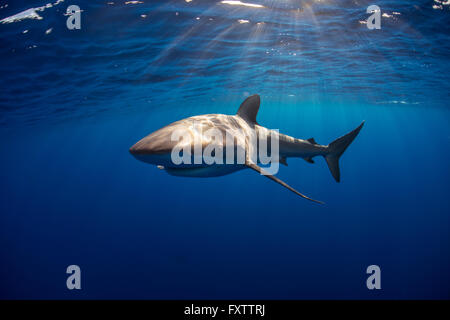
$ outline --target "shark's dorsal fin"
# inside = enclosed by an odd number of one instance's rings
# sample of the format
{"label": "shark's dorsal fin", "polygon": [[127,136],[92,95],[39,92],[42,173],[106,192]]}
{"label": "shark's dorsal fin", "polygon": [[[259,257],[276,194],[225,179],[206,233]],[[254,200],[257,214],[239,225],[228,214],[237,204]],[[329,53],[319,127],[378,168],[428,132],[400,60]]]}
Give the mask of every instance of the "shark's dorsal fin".
{"label": "shark's dorsal fin", "polygon": [[314,138],[310,138],[308,139],[307,140],[307,141],[313,144],[317,144],[317,143]]}
{"label": "shark's dorsal fin", "polygon": [[246,166],[258,172],[262,175],[264,175],[268,178],[280,184],[288,189],[301,197],[306,199],[317,203],[324,204],[323,202],[313,199],[299,192],[278,178],[272,175],[271,175],[262,168],[255,164],[248,161],[247,160],[246,165]]}
{"label": "shark's dorsal fin", "polygon": [[256,117],[259,109],[260,103],[260,96],[257,94],[251,96],[244,100],[240,106],[239,110],[237,111],[237,115],[239,116],[248,122],[253,123],[257,123],[256,121]]}

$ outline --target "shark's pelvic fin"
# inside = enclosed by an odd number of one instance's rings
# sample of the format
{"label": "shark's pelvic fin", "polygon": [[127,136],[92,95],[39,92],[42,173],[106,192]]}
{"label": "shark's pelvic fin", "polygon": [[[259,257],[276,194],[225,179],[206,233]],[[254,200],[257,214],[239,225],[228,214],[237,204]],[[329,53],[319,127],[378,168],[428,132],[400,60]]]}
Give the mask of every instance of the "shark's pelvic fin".
{"label": "shark's pelvic fin", "polygon": [[239,116],[248,122],[253,123],[258,123],[256,122],[256,118],[260,105],[260,96],[256,94],[247,98],[240,106],[239,110],[237,111],[237,115]]}
{"label": "shark's pelvic fin", "polygon": [[343,136],[337,139],[328,145],[328,153],[324,156],[329,168],[332,175],[337,182],[340,182],[340,178],[339,159],[340,157],[356,137],[364,125],[364,120],[357,128]]}
{"label": "shark's pelvic fin", "polygon": [[247,166],[252,169],[274,181],[280,184],[301,197],[306,199],[317,203],[324,204],[323,202],[310,198],[307,196],[299,192],[278,178],[274,176],[269,174],[262,168],[255,164],[250,162],[246,162],[246,166]]}

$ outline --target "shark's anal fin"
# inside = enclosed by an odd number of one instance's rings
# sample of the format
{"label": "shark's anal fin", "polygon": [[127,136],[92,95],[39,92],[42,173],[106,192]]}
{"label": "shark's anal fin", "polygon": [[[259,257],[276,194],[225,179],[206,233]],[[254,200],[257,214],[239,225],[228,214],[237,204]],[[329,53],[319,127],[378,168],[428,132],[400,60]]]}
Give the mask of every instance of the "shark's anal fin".
{"label": "shark's anal fin", "polygon": [[310,157],[305,157],[307,158],[302,158],[309,163],[314,164],[315,163],[313,159]]}
{"label": "shark's anal fin", "polygon": [[278,178],[274,176],[267,173],[264,169],[253,163],[247,162],[246,161],[246,166],[256,171],[262,175],[264,175],[268,178],[280,184],[301,197],[306,199],[317,203],[324,204],[323,202],[310,198],[307,196],[299,192]]}
{"label": "shark's anal fin", "polygon": [[280,157],[279,159],[279,163],[284,164],[282,165],[288,166],[287,160],[286,157]]}

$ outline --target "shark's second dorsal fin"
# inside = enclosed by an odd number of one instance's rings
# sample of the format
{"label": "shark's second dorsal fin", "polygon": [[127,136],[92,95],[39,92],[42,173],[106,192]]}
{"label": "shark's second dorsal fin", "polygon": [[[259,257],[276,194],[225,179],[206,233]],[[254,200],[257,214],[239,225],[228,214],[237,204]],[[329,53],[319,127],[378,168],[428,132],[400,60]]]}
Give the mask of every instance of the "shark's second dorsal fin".
{"label": "shark's second dorsal fin", "polygon": [[256,94],[249,97],[241,104],[237,114],[239,116],[248,122],[253,123],[257,123],[256,121],[256,117],[259,109],[260,103],[260,95]]}
{"label": "shark's second dorsal fin", "polygon": [[317,143],[314,138],[310,138],[308,139],[307,140],[307,141],[313,144],[317,144]]}

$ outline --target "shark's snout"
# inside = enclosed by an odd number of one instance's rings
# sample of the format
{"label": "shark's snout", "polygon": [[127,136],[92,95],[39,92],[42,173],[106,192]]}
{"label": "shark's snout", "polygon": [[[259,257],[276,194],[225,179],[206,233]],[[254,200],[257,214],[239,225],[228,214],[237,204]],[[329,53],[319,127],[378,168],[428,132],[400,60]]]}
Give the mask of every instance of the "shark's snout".
{"label": "shark's snout", "polygon": [[162,150],[165,149],[156,144],[152,141],[147,139],[143,139],[132,146],[129,150],[130,153],[135,156],[144,155],[155,155],[164,153],[168,150]]}
{"label": "shark's snout", "polygon": [[164,143],[156,139],[147,137],[141,140],[132,146],[128,151],[133,155],[153,155],[170,154],[174,145],[174,144],[169,141],[169,143]]}
{"label": "shark's snout", "polygon": [[146,163],[165,166],[170,165],[171,157],[171,149],[172,145],[165,143],[153,135],[151,135],[144,138],[129,148],[129,153],[138,160]]}
{"label": "shark's snout", "polygon": [[170,154],[173,149],[177,143],[177,141],[175,141],[171,138],[174,127],[170,125],[156,131],[140,140],[129,149],[130,153],[135,156],[144,155],[165,155]]}
{"label": "shark's snout", "polygon": [[130,147],[129,152],[133,155],[144,154],[148,151],[149,152],[152,150],[148,150],[144,147],[138,142],[139,143],[137,143]]}

